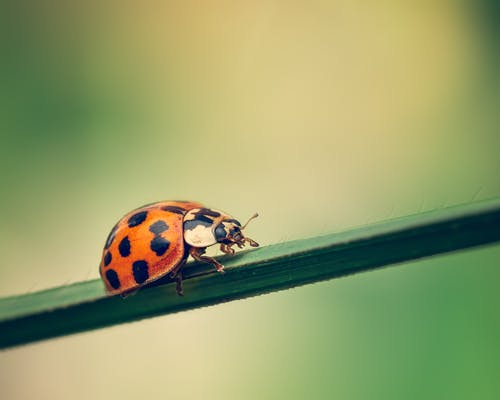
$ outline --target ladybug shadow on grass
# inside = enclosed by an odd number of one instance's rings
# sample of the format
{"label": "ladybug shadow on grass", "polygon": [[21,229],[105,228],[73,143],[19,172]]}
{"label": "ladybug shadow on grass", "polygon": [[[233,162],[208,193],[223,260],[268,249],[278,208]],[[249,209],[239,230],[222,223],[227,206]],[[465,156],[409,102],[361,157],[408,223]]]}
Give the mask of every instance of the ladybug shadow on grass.
{"label": "ladybug shadow on grass", "polygon": [[[214,270],[212,266],[204,262],[196,262],[187,264],[176,273],[181,276],[181,281],[188,280],[197,277],[213,274],[218,272],[223,274],[229,271],[225,268],[221,271]],[[139,289],[129,294],[121,295],[125,298],[144,288],[150,288],[170,284],[178,281],[178,276],[171,276],[171,273],[166,275],[156,280],[144,285]],[[217,260],[222,264],[225,264],[225,261],[230,260],[234,262],[241,258],[251,250],[245,250],[231,255],[226,255],[216,256]],[[184,293],[177,293],[182,297]]]}

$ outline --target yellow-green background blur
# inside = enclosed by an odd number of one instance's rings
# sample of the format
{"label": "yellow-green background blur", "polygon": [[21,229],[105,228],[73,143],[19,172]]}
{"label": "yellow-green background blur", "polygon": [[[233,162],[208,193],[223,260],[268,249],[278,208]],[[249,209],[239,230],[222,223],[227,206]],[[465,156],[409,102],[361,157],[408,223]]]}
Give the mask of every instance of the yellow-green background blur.
{"label": "yellow-green background blur", "polygon": [[[118,218],[134,207],[161,199],[193,199],[228,212],[243,221],[257,210],[262,215],[249,226],[248,234],[264,245],[334,232],[385,219],[500,195],[500,72],[500,36],[497,1],[425,1],[270,1],[138,1],[132,2],[4,1],[0,7],[0,296],[23,293],[98,277],[98,262],[105,237]],[[52,340],[0,353],[0,399],[498,399],[500,395],[500,246],[486,248],[434,258],[251,299]]]}

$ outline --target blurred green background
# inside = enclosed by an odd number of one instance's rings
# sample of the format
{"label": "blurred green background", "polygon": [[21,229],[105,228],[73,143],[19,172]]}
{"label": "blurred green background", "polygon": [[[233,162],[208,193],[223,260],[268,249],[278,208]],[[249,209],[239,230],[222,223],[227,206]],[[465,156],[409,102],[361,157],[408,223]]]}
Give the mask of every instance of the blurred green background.
{"label": "blurred green background", "polygon": [[[243,220],[257,210],[262,216],[249,227],[249,235],[264,245],[344,230],[371,222],[500,195],[500,107],[500,51],[499,8],[496,1],[432,1],[414,2],[314,1],[116,2],[104,0],[83,2],[51,1],[30,2],[4,1],[0,7],[0,254],[0,296],[24,293],[96,277],[104,238],[117,219],[132,208],[157,200],[187,198],[224,210]],[[0,398],[5,399],[173,398],[180,399],[279,399],[328,398],[363,399],[496,399],[500,397],[500,290],[500,245],[426,260],[255,298],[48,341],[0,353]]]}

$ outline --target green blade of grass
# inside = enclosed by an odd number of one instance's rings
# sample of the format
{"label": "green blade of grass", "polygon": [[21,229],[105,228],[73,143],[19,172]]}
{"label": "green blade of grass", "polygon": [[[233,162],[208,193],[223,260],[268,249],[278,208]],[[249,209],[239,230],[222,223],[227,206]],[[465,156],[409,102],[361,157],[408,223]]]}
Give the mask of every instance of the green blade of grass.
{"label": "green blade of grass", "polygon": [[282,243],[240,253],[233,257],[221,257],[226,269],[226,274],[219,274],[206,264],[190,263],[184,271],[184,297],[176,296],[175,284],[165,279],[143,289],[137,295],[125,298],[106,296],[102,282],[97,279],[33,293],[0,299],[0,349],[68,334],[219,303],[266,293],[342,276],[405,261],[500,241],[500,199],[487,201],[404,217],[355,229],[341,233]]}

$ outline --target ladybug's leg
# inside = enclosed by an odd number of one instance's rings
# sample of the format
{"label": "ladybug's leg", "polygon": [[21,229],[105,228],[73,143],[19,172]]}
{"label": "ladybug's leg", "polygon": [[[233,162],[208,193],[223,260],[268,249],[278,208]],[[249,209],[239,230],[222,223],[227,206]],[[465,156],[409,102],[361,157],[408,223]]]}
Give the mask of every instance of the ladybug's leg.
{"label": "ladybug's leg", "polygon": [[176,291],[179,296],[183,296],[182,280],[183,280],[182,274],[182,270],[186,263],[186,258],[184,258],[174,270],[169,274],[170,278],[175,278],[176,280]]}
{"label": "ladybug's leg", "polygon": [[178,272],[176,276],[176,292],[179,296],[183,296],[184,295],[182,285],[182,273]]}
{"label": "ladybug's leg", "polygon": [[247,237],[244,238],[245,242],[247,242],[251,245],[249,246],[255,247],[259,247],[259,244],[253,240]]}
{"label": "ladybug's leg", "polygon": [[191,255],[195,260],[203,262],[210,263],[215,267],[218,272],[223,273],[224,271],[224,266],[212,257],[207,256],[203,255],[205,252],[205,248],[200,248],[192,247],[189,251]]}
{"label": "ladybug's leg", "polygon": [[235,250],[230,247],[232,246],[223,243],[220,245],[220,249],[223,253],[231,255],[234,255],[235,251]]}

